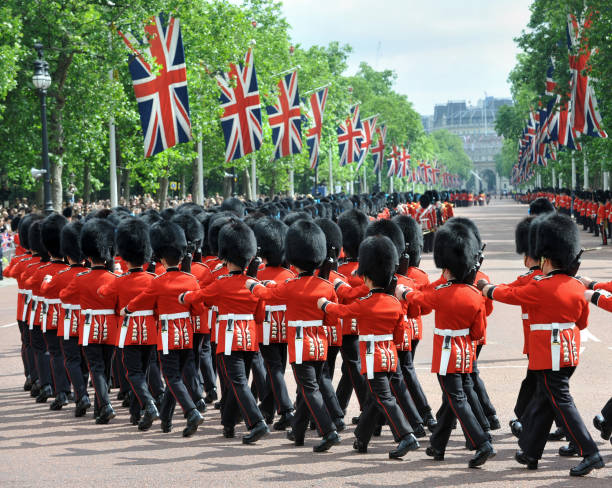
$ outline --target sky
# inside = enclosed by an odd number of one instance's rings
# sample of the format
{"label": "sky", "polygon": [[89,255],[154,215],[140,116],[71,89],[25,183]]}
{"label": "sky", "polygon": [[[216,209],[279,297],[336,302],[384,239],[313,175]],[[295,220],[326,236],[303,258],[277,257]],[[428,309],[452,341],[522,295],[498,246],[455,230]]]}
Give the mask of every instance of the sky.
{"label": "sky", "polygon": [[292,40],[306,48],[314,44],[325,45],[332,41],[349,44],[354,48],[349,60],[348,74],[354,74],[363,60],[378,70],[391,69],[397,73],[395,90],[406,95],[420,115],[432,115],[434,105],[453,100],[465,100],[475,105],[485,94],[497,97],[510,97],[510,88],[507,79],[519,51],[513,39],[519,35],[529,20],[532,0],[283,0],[283,10],[291,29]]}

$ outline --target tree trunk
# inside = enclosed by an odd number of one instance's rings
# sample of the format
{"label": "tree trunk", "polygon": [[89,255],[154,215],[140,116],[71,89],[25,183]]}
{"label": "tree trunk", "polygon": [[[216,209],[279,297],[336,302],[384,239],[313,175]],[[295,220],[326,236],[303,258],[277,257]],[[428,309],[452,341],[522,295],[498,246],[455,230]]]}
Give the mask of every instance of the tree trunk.
{"label": "tree trunk", "polygon": [[158,196],[159,194],[159,205],[160,211],[165,209],[167,205],[168,189],[169,181],[167,176],[159,177],[160,186]]}
{"label": "tree trunk", "polygon": [[250,173],[248,168],[243,169],[243,193],[246,197],[247,200],[253,200],[252,188],[251,183]]}
{"label": "tree trunk", "polygon": [[130,170],[128,169],[123,169],[122,172],[122,191],[123,191],[122,195],[127,206],[129,204],[130,194]]}
{"label": "tree trunk", "polygon": [[232,177],[224,177],[223,182],[223,195],[224,199],[228,198],[231,196],[232,184]]}
{"label": "tree trunk", "polygon": [[90,170],[90,166],[88,162],[85,162],[84,167],[83,177],[84,181],[83,194],[84,203],[89,204],[91,200],[91,187]]}
{"label": "tree trunk", "polygon": [[181,188],[181,194],[183,201],[186,197],[186,180],[184,172],[181,172],[181,182],[180,180]]}

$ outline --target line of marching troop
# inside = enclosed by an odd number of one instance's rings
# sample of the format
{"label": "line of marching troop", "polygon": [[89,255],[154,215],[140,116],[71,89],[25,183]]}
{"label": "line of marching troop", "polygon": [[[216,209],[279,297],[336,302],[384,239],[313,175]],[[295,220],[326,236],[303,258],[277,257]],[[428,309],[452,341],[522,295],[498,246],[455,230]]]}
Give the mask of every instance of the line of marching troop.
{"label": "line of marching troop", "polygon": [[[511,284],[494,286],[480,270],[484,250],[477,227],[469,219],[453,217],[436,231],[433,260],[443,274],[433,283],[419,267],[422,244],[422,228],[409,216],[375,220],[356,208],[345,211],[334,220],[293,212],[282,220],[255,214],[243,218],[244,206],[230,198],[219,212],[209,215],[196,205],[186,205],[164,218],[153,211],[136,218],[121,209],[100,212],[69,224],[61,215],[26,215],[19,224],[21,251],[4,274],[18,279],[18,317],[28,388],[39,403],[55,397],[50,409],[60,409],[68,404],[72,384],[77,418],[92,407],[86,388],[89,375],[95,391],[94,417],[97,424],[107,424],[115,415],[109,396],[112,363],[119,362],[131,389],[130,420],[143,432],[159,419],[163,433],[171,431],[176,402],[186,418],[183,436],[192,436],[202,423],[206,404],[215,400],[216,373],[220,375],[221,397],[219,404],[224,437],[234,438],[236,425],[243,420],[248,430],[241,442],[252,445],[273,429],[284,430],[296,446],[303,446],[309,422],[322,437],[312,448],[320,453],[339,443],[346,409],[353,390],[361,407],[352,448],[364,454],[373,435],[387,423],[397,444],[388,455],[397,459],[420,447],[417,440],[432,432],[426,455],[442,461],[451,432],[458,425],[462,428],[468,449],[475,451],[467,465],[479,467],[496,454],[490,432],[501,427],[477,370],[477,357],[486,341],[486,321],[494,300],[521,306],[529,368],[519,394],[511,431],[520,438],[516,461],[536,469],[554,418],[570,442],[560,453],[585,458],[569,474],[581,476],[605,465],[569,394],[569,379],[578,363],[579,330],[587,326],[588,308],[584,285],[574,277],[580,258],[578,232],[569,217],[552,213],[522,221],[517,228],[517,248],[531,270]],[[435,310],[432,367],[442,390],[442,405],[434,417],[416,376],[412,359],[422,334],[421,316]],[[297,385],[297,398],[292,402],[283,376],[288,361]],[[335,392],[331,384],[338,352],[343,357],[342,376]],[[596,291],[591,299],[598,303],[608,298],[604,291]],[[603,433],[611,423],[601,417],[599,425]],[[117,265],[126,272],[112,273]],[[251,372],[255,386],[247,384]]]}

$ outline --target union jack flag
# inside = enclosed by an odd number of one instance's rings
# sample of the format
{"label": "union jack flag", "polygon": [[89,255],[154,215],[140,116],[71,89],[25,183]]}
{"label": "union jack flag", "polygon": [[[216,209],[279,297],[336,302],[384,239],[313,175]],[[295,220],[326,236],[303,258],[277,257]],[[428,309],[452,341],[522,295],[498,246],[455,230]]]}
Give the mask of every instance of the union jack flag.
{"label": "union jack flag", "polygon": [[346,121],[337,128],[339,150],[340,162],[341,167],[359,160],[361,152],[361,146],[363,139],[363,127],[361,123],[359,111],[359,104],[353,107],[351,115],[347,117]]}
{"label": "union jack flag", "polygon": [[278,81],[279,92],[278,101],[275,105],[266,107],[269,123],[272,130],[272,138],[275,145],[274,160],[288,155],[301,153],[302,149],[301,124],[300,103],[298,87],[298,79],[297,70],[294,71],[286,75]]}
{"label": "union jack flag", "polygon": [[395,159],[390,157],[387,161],[388,169],[387,173],[387,177],[391,177],[395,176],[396,172],[396,168],[397,164]]}
{"label": "union jack flag", "polygon": [[[141,44],[131,35],[118,32],[127,46],[134,54],[130,56],[129,67],[139,111],[144,141],[144,149],[145,157],[149,157],[177,144],[190,141],[192,137],[190,120],[186,71],[183,42],[178,19],[168,17],[168,23],[164,25],[164,18],[161,14],[151,18],[151,22],[145,25],[145,38]],[[144,60],[143,52],[150,58],[154,58],[159,71]],[[138,43],[142,45],[142,49],[137,48]]]}
{"label": "union jack flag", "polygon": [[328,86],[310,95],[310,109],[308,117],[311,121],[312,126],[308,130],[306,134],[306,140],[309,151],[310,159],[310,169],[313,170],[319,165],[319,155],[323,116],[328,93]]}
{"label": "union jack flag", "polygon": [[226,144],[225,160],[228,162],[242,157],[257,150],[261,147],[263,137],[260,99],[252,49],[249,49],[245,55],[244,64],[230,64],[230,71],[216,78],[221,91],[220,100],[223,111],[221,118],[221,123]]}
{"label": "union jack flag", "polygon": [[408,151],[403,147],[399,151],[399,167],[398,165],[396,176],[401,177],[406,177],[408,174],[410,166],[410,156]]}
{"label": "union jack flag", "polygon": [[545,94],[550,96],[554,95],[554,92],[556,87],[556,83],[553,78],[555,66],[554,59],[550,56],[550,63],[548,68],[546,72]]}
{"label": "union jack flag", "polygon": [[369,118],[362,121],[363,129],[363,140],[361,144],[361,153],[358,161],[357,170],[360,169],[367,156],[369,150],[372,145],[372,139],[376,129],[376,125],[378,116],[374,116]]}
{"label": "union jack flag", "polygon": [[374,173],[377,174],[381,169],[384,156],[385,146],[386,148],[385,141],[386,137],[387,129],[386,125],[383,125],[375,130],[378,136],[378,141],[376,146],[372,147],[371,150],[374,162]]}

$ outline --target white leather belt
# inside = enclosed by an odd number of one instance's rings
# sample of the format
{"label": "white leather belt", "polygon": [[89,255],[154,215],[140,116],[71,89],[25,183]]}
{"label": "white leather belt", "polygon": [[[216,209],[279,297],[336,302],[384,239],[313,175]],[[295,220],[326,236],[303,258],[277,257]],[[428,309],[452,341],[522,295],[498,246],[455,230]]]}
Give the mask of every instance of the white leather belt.
{"label": "white leather belt", "polygon": [[458,330],[448,329],[442,329],[434,328],[434,335],[454,337],[468,336],[470,333],[470,329],[462,329]]}
{"label": "white leather belt", "polygon": [[393,341],[393,334],[377,335],[371,335],[359,335],[359,342],[366,342],[366,351],[365,355],[366,369],[367,379],[374,379],[374,344],[377,342]]}
{"label": "white leather belt", "polygon": [[445,376],[447,372],[449,362],[452,349],[452,338],[469,336],[470,329],[461,329],[459,330],[434,328],[434,334],[443,337],[443,342],[440,360],[439,375]]}
{"label": "white leather belt", "polygon": [[161,314],[159,317],[160,320],[175,320],[185,318],[189,318],[191,313],[187,312],[178,312],[180,313],[166,314]]}
{"label": "white leather belt", "polygon": [[26,295],[32,292],[28,291],[30,290],[22,289],[18,289],[18,293],[21,294],[26,294]]}
{"label": "white leather belt", "polygon": [[113,309],[86,309],[82,312],[86,315],[96,316],[97,315],[112,315],[116,314],[115,310]]}
{"label": "white leather belt", "polygon": [[65,310],[79,310],[81,309],[80,305],[71,304],[67,304],[63,303],[62,306]]}
{"label": "white leather belt", "polygon": [[225,342],[224,355],[228,356],[231,355],[235,327],[234,324],[235,321],[247,321],[254,320],[253,314],[225,314],[223,315],[219,315],[218,318],[219,322],[224,321],[226,322],[225,327]]}
{"label": "white leather belt", "polygon": [[522,320],[527,320],[529,319],[529,315],[525,313],[526,314],[522,314],[521,317]]}
{"label": "white leather belt", "polygon": [[282,311],[286,311],[286,305],[266,305],[265,307],[265,311],[275,312]]}
{"label": "white leather belt", "polygon": [[139,311],[132,312],[128,315],[131,317],[138,317],[149,316],[153,316],[154,314],[153,310],[141,310]]}
{"label": "white leather belt", "polygon": [[236,321],[243,321],[254,320],[254,315],[252,314],[224,314],[226,315],[222,315],[218,316],[218,320],[221,321],[226,321],[230,319],[232,319]]}
{"label": "white leather belt", "polygon": [[45,299],[45,301],[48,305],[61,304],[61,300],[59,299]]}
{"label": "white leather belt", "polygon": [[391,334],[386,334],[384,335],[359,335],[359,341],[364,342],[376,342],[389,341],[393,340],[393,335]]}
{"label": "white leather belt", "polygon": [[553,329],[562,330],[572,329],[575,325],[575,323],[553,323],[549,324],[530,324],[530,331],[552,331]]}
{"label": "white leather belt", "polygon": [[530,331],[551,331],[551,355],[552,371],[560,371],[561,340],[560,331],[572,329],[576,325],[573,323],[553,323],[549,324],[530,324]]}
{"label": "white leather belt", "polygon": [[299,321],[290,321],[286,324],[290,327],[315,327],[324,325],[322,320],[311,320],[303,321],[297,320]]}
{"label": "white leather belt", "polygon": [[296,364],[302,364],[303,360],[303,328],[308,327],[316,327],[324,325],[322,320],[312,320],[304,321],[298,320],[296,321],[289,321],[287,325],[290,327],[296,328],[295,341],[294,339]]}

